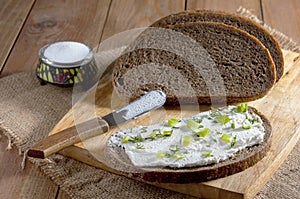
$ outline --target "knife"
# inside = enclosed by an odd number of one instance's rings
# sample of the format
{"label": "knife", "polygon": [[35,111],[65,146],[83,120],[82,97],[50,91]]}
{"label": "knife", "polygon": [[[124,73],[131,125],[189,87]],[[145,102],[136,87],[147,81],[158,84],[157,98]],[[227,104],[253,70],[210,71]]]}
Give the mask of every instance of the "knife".
{"label": "knife", "polygon": [[[164,92],[157,90],[148,92],[141,97],[127,105],[103,117],[96,117],[85,122],[79,124],[75,126],[70,127],[59,132],[51,135],[44,139],[38,142],[29,149],[27,153],[28,157],[44,158],[61,150],[67,147],[82,141],[105,133],[109,131],[109,126],[115,126],[122,123],[135,118],[157,108],[161,107],[166,101],[166,96]],[[77,132],[77,129],[80,129],[80,132]]]}

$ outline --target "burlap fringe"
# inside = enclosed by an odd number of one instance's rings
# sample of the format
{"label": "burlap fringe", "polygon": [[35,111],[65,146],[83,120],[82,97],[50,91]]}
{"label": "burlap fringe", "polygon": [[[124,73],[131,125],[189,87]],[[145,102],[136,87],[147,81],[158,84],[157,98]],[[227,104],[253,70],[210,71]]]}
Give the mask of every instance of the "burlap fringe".
{"label": "burlap fringe", "polygon": [[[24,170],[26,165],[26,161],[28,150],[26,150],[23,155],[23,156],[21,164],[21,169]],[[20,154],[20,151],[19,152]]]}
{"label": "burlap fringe", "polygon": [[[6,150],[11,150],[13,145],[16,145],[19,151],[19,155],[23,155],[23,157],[20,165],[22,170],[24,170],[26,163],[27,154],[28,150],[22,151],[21,143],[16,142],[16,140],[20,140],[18,138],[13,131],[6,127],[3,123],[3,122],[4,121],[0,122],[0,131],[6,136],[8,140],[8,144],[6,148]],[[0,137],[1,139],[1,134]]]}
{"label": "burlap fringe", "polygon": [[22,140],[21,139],[16,133],[5,125],[3,121],[0,121],[0,132],[2,132],[8,139],[8,145],[6,149],[7,150],[11,150],[13,145],[17,147],[19,151],[19,155],[23,155],[23,154],[30,146],[28,140],[31,138],[29,138]]}
{"label": "burlap fringe", "polygon": [[258,19],[256,15],[255,15],[249,10],[245,8],[241,7],[239,7],[237,11],[237,13],[246,17],[262,25],[266,30],[270,32],[270,33],[277,41],[281,47],[282,49],[289,50],[295,52],[300,53],[300,46],[295,41],[279,31],[276,30],[259,19]]}
{"label": "burlap fringe", "polygon": [[3,123],[0,123],[0,131],[7,137],[8,141],[8,147],[7,145],[6,150],[10,150],[12,149],[13,141],[12,142],[13,138],[12,134],[13,132],[4,126]]}
{"label": "burlap fringe", "polygon": [[7,137],[8,141],[8,146],[7,144],[6,150],[10,150],[12,149],[13,141],[13,133],[10,129],[5,126],[3,121],[0,121],[0,131],[4,133],[3,134]]}
{"label": "burlap fringe", "polygon": [[[55,166],[57,160],[59,160],[63,158],[64,157],[58,154],[54,154],[49,157],[50,158],[40,159],[28,157],[29,160],[41,169],[41,171],[50,177],[52,181],[58,185],[62,188],[64,188],[64,184],[63,182],[64,178],[63,173],[61,170],[53,169],[53,165]],[[63,189],[73,198],[76,198],[76,194],[75,196],[74,194],[69,192],[67,189]]]}
{"label": "burlap fringe", "polygon": [[7,145],[6,150],[11,150],[12,148],[12,140],[9,136],[8,138],[8,147]]}

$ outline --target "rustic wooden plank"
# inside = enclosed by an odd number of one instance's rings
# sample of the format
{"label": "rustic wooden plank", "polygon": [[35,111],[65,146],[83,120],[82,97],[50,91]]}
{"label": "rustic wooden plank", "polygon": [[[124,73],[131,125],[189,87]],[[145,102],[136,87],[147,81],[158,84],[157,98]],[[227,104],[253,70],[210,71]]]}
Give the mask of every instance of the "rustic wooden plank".
{"label": "rustic wooden plank", "polygon": [[120,32],[134,28],[144,27],[148,26],[156,20],[164,16],[184,10],[185,6],[185,0],[163,0],[165,1],[158,0],[154,0],[150,1],[146,0],[128,0],[126,1],[112,1],[111,9],[110,10],[107,21],[102,38],[102,41],[115,34]]}
{"label": "rustic wooden plank", "polygon": [[0,72],[1,72],[10,52],[11,51],[16,40],[20,32],[27,17],[27,16],[31,9],[33,4],[34,4],[35,0],[21,0],[23,1],[15,0],[0,0],[0,17],[1,21],[0,26],[0,41],[1,45],[0,50]]}
{"label": "rustic wooden plank", "polygon": [[83,42],[92,47],[96,47],[99,42],[108,9],[109,8],[110,0],[106,0],[100,1],[96,0],[84,1],[71,0],[61,1],[57,0],[53,1],[41,0],[36,2],[30,14],[10,55],[4,68],[2,76],[16,72],[34,70],[36,66],[38,58],[38,52],[40,48],[47,44],[60,40],[71,40]]}
{"label": "rustic wooden plank", "polygon": [[300,6],[300,1],[298,0],[290,0],[286,1],[274,0],[263,0],[262,3],[263,12],[264,20],[265,23],[278,30],[290,37],[295,41],[300,44],[300,18],[299,14]]}
{"label": "rustic wooden plank", "polygon": [[261,11],[260,0],[228,0],[224,1],[214,0],[187,0],[187,9],[203,9],[220,10],[230,12],[236,12],[237,9],[241,6],[245,8],[249,9],[261,19]]}
{"label": "rustic wooden plank", "polygon": [[[84,1],[70,1],[38,1],[35,5],[23,29],[5,66],[2,76],[16,72],[34,69],[38,58],[37,54],[39,49],[46,44],[59,40],[74,40],[86,43],[94,48],[99,42],[107,11],[111,0],[97,1],[91,1],[88,4]],[[18,198],[18,196],[26,196],[26,198],[35,198],[39,195],[39,198],[55,198],[56,193],[58,188],[47,178],[29,164],[21,177],[15,176],[1,182],[0,198]],[[11,162],[0,166],[5,166],[14,169],[14,165],[19,168],[19,162],[15,163]],[[6,152],[4,156],[0,158],[2,163],[12,155]],[[7,168],[2,167],[0,170],[6,173]],[[42,195],[35,191],[44,191]],[[16,1],[19,3],[26,1]],[[66,10],[72,10],[67,13]],[[46,179],[49,181],[47,185]],[[13,196],[11,197],[4,197],[6,196]],[[9,160],[15,160],[13,158]]]}
{"label": "rustic wooden plank", "polygon": [[[298,103],[300,82],[300,63],[299,54],[294,52],[284,51],[285,63],[285,68],[288,73],[278,82],[270,93],[266,97],[249,103],[251,105],[255,107],[261,112],[270,120],[273,130],[273,136],[271,149],[265,158],[252,167],[242,172],[223,178],[203,183],[183,184],[155,184],[155,185],[176,191],[200,197],[211,198],[252,198],[262,187],[278,168],[290,152],[300,138],[300,120]],[[85,149],[80,147],[84,145],[77,145],[78,147],[68,148],[59,152],[62,154],[102,169],[120,174],[120,172],[106,166],[99,161],[102,155],[102,152],[105,147],[105,141],[104,137],[99,137],[84,143]],[[111,97],[110,94],[113,87],[109,84],[99,89],[96,97],[97,105],[97,115],[104,115],[110,111],[109,108],[115,96]],[[74,125],[72,111],[69,111],[53,130],[51,133],[55,133],[73,124]],[[130,123],[118,126],[123,129],[128,127],[124,126],[146,125],[150,119],[145,115]],[[180,111],[172,110],[168,110],[162,114],[157,115],[163,117],[166,112],[176,118],[180,117]],[[109,135],[118,129],[116,128],[110,130]],[[81,115],[83,117],[87,114],[83,111]],[[91,152],[94,156],[88,153]],[[126,176],[130,177],[130,174]],[[285,103],[287,101],[290,103]]]}
{"label": "rustic wooden plank", "polygon": [[49,178],[43,175],[39,169],[29,162],[27,160],[26,166],[24,170],[22,170],[20,165],[23,157],[18,154],[18,150],[14,147],[10,150],[7,151],[6,149],[8,141],[5,136],[1,132],[2,137],[0,141],[0,158],[1,162],[0,167],[0,198],[38,198],[36,197],[47,199],[54,199],[56,195],[58,188]]}

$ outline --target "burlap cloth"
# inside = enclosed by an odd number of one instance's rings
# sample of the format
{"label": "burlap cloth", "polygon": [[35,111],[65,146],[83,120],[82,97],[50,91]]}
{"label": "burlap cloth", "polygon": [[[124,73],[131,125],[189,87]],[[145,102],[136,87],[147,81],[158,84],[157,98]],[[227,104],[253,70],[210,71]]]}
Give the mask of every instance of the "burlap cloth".
{"label": "burlap cloth", "polygon": [[[42,87],[33,72],[23,72],[0,79],[0,127],[2,131],[9,139],[8,149],[13,145],[17,146],[21,153],[25,151],[37,141],[47,136],[49,132],[71,107],[72,88],[63,88],[48,84]],[[171,198],[193,198],[193,197],[156,187],[139,182],[98,169],[72,159],[59,155],[52,155],[49,160],[37,161],[30,159],[34,164],[39,165],[40,169],[73,198],[94,198],[117,199],[115,198],[130,199]],[[300,142],[298,142],[292,152],[268,182],[258,194],[255,198],[300,198]],[[282,34],[270,29],[270,30],[279,41],[283,48],[299,52],[299,47]],[[257,19],[245,10],[240,10],[242,14],[247,15],[256,21]]]}

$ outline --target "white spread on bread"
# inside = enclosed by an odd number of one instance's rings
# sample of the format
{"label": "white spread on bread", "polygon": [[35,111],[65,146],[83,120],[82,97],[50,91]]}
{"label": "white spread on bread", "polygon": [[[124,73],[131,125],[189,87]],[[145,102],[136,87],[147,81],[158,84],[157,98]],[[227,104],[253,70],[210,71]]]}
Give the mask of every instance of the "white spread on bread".
{"label": "white spread on bread", "polygon": [[148,126],[141,126],[116,133],[111,136],[108,144],[117,147],[122,147],[134,166],[142,167],[165,167],[165,166],[177,168],[199,166],[206,165],[223,161],[235,156],[236,153],[241,150],[263,142],[265,131],[261,118],[256,114],[252,112],[250,113],[246,104],[241,104],[237,106],[230,106],[220,109],[216,109],[200,113],[189,118],[178,119],[173,118],[161,123]]}

